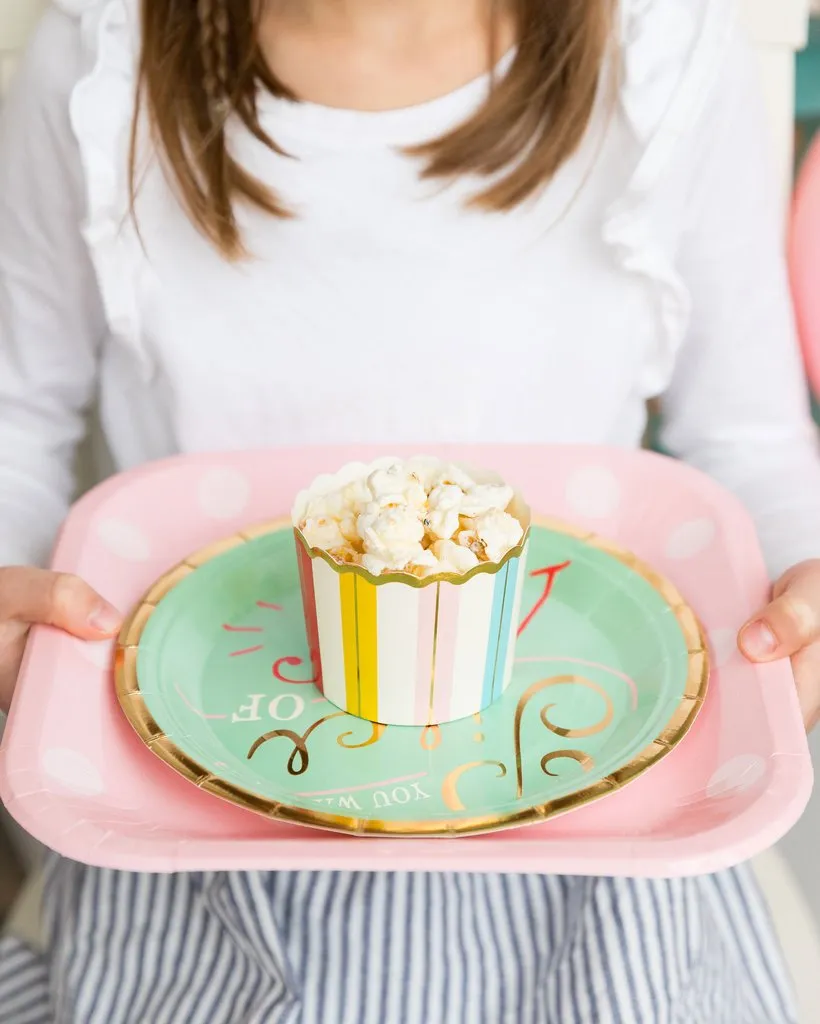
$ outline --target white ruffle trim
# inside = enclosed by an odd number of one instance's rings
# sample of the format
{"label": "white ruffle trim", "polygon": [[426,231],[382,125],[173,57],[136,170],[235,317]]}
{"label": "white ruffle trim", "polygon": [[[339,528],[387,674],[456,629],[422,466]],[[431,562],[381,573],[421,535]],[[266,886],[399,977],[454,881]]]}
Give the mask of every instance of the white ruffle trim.
{"label": "white ruffle trim", "polygon": [[57,0],[60,6],[79,20],[87,71],[72,93],[69,110],[72,127],[78,143],[86,184],[86,219],[82,230],[93,262],[108,324],[113,334],[128,344],[148,377],[151,363],[145,350],[140,313],[140,280],[147,270],[145,257],[129,207],[128,178],[128,157],[135,96],[138,33],[138,8],[131,0]]}
{"label": "white ruffle trim", "polygon": [[687,332],[690,312],[690,295],[676,268],[674,255],[655,227],[665,219],[654,214],[658,191],[664,175],[678,155],[678,146],[689,138],[711,95],[735,26],[735,0],[622,0],[620,24],[621,70],[620,104],[624,115],[641,148],[625,193],[609,208],[603,227],[603,242],[612,247],[623,269],[646,278],[657,291],[659,324],[656,352],[648,361],[639,385],[646,398],[660,394],[670,382],[677,353]]}
{"label": "white ruffle trim", "polygon": [[[622,0],[620,20],[621,68],[620,102],[624,115],[639,144],[639,153],[625,193],[609,208],[603,226],[603,239],[626,271],[646,278],[657,290],[660,323],[656,357],[649,360],[640,385],[645,396],[658,394],[666,388],[688,326],[690,302],[687,288],[675,269],[674,255],[653,226],[661,220],[653,215],[659,183],[708,103],[735,21],[735,0]],[[135,22],[138,15],[135,0],[57,0],[63,8],[80,19],[89,70],[71,95],[70,115],[85,170],[87,211],[84,235],[92,256],[110,328],[136,352],[147,375],[151,363],[145,350],[140,321],[139,281],[147,262],[128,208],[127,167],[128,142],[134,105],[135,72],[139,34]]]}

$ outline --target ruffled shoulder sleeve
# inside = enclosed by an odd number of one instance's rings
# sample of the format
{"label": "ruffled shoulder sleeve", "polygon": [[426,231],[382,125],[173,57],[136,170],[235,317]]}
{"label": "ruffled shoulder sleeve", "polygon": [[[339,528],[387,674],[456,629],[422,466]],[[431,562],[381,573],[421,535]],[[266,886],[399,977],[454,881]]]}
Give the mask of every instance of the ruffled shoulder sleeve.
{"label": "ruffled shoulder sleeve", "polygon": [[657,292],[659,321],[658,346],[641,382],[645,396],[660,394],[669,382],[676,354],[685,335],[689,317],[689,295],[674,266],[675,233],[668,230],[669,217],[661,209],[669,197],[664,185],[678,161],[684,157],[719,81],[721,70],[737,29],[737,0],[622,0],[618,15],[619,107],[626,129],[635,142],[635,157],[624,193],[610,208],[604,227],[604,241],[613,247],[624,270],[642,275]]}
{"label": "ruffled shoulder sleeve", "polygon": [[110,333],[127,343],[147,373],[149,367],[143,344],[140,317],[140,278],[148,270],[130,210],[128,171],[131,125],[135,109],[136,72],[139,56],[139,8],[137,0],[53,0],[57,6],[79,21],[83,70],[70,98],[69,113],[84,172],[86,217],[82,228],[96,274]]}

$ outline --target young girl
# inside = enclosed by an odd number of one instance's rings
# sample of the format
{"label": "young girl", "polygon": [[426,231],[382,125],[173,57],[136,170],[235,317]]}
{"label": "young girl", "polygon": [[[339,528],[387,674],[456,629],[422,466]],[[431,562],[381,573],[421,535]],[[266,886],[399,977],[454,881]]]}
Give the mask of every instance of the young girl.
{"label": "young girl", "polygon": [[[820,467],[799,364],[782,260],[779,200],[767,180],[765,131],[751,65],[724,0],[200,0],[59,0],[44,18],[3,114],[0,171],[0,566],[41,564],[72,493],[72,455],[94,398],[118,469],[178,451],[326,442],[570,441],[639,446],[648,398],[663,394],[664,443],[739,494],[755,517],[777,586],[773,601],[740,636],[748,658],[793,657],[808,725],[820,711],[820,565],[806,560],[820,554]],[[676,881],[498,875],[294,873],[136,875],[53,861],[46,894],[47,955],[6,939],[0,963],[0,1020],[9,1024],[623,1024],[784,1024],[795,1020],[783,969],[761,901],[746,870]],[[0,655],[5,696],[10,696],[29,622],[47,622],[93,640],[114,632],[118,614],[82,582],[29,567],[0,570]]]}

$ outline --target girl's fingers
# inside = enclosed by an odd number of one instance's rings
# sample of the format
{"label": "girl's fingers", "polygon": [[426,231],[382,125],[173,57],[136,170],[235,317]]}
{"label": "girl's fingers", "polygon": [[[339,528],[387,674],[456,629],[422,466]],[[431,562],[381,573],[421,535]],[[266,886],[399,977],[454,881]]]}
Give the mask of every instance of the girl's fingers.
{"label": "girl's fingers", "polygon": [[810,562],[789,573],[775,590],[776,595],[773,601],[741,630],[739,638],[740,649],[749,660],[756,662],[766,662],[792,656],[807,646],[820,639],[820,562]]}
{"label": "girl's fingers", "polygon": [[0,568],[0,621],[13,620],[29,624],[40,623],[51,625],[83,638],[96,639],[112,635],[118,630],[122,620],[120,614],[85,582],[78,577],[27,567]]}

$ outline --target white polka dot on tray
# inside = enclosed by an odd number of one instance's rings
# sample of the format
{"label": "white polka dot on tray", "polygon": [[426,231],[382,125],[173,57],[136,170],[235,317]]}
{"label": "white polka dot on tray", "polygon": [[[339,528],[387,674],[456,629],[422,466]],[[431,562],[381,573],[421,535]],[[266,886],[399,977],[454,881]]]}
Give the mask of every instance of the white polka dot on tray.
{"label": "white polka dot on tray", "polygon": [[706,789],[707,795],[713,798],[746,791],[756,784],[766,773],[766,762],[760,755],[745,754],[736,756],[716,770],[708,781]]}
{"label": "white polka dot on tray", "polygon": [[714,522],[707,518],[699,518],[684,522],[675,527],[668,537],[665,552],[667,557],[674,560],[685,560],[696,556],[710,546],[716,536],[716,528]]}
{"label": "white polka dot on tray", "polygon": [[78,639],[71,642],[74,649],[88,662],[101,669],[107,669],[113,664],[115,644],[113,640],[91,641]]}
{"label": "white polka dot on tray", "polygon": [[724,667],[733,656],[738,653],[737,638],[737,631],[729,628],[718,628],[709,631],[710,648],[713,655],[715,666],[719,668]]}
{"label": "white polka dot on tray", "polygon": [[197,490],[199,508],[205,516],[214,519],[229,519],[237,517],[245,511],[251,497],[251,485],[249,479],[242,473],[229,467],[216,467],[207,471],[200,479]]}
{"label": "white polka dot on tray", "polygon": [[150,557],[151,551],[149,542],[138,526],[126,520],[117,518],[105,518],[98,521],[96,525],[97,535],[104,546],[113,554],[125,560],[132,561],[145,561]]}
{"label": "white polka dot on tray", "polygon": [[102,793],[104,789],[103,781],[96,767],[85,755],[67,748],[50,748],[44,752],[42,757],[43,769],[47,775],[65,789],[84,795],[96,795]]}
{"label": "white polka dot on tray", "polygon": [[567,481],[565,493],[567,505],[571,511],[586,518],[599,519],[607,518],[617,513],[621,500],[621,486],[615,474],[607,467],[594,465],[581,468],[573,472]]}

